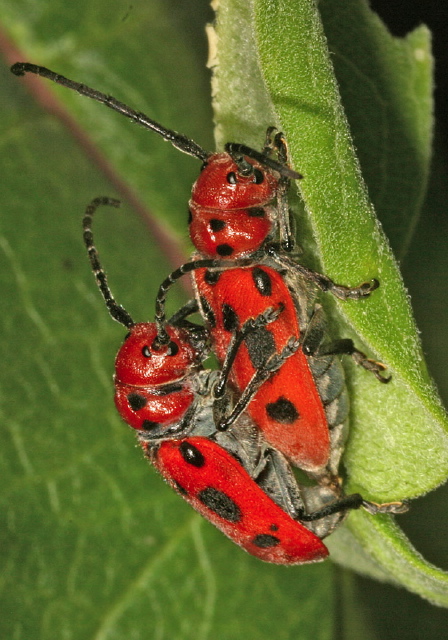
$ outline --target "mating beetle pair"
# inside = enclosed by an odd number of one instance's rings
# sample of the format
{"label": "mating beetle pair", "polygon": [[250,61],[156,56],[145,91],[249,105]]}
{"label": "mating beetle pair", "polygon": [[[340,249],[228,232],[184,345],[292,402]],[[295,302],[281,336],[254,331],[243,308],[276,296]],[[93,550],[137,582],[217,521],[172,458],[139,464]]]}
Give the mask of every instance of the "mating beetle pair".
{"label": "mating beetle pair", "polygon": [[[90,225],[97,204],[115,204],[106,198],[93,202],[84,219],[84,233],[95,275],[111,315],[131,331],[116,360],[116,404],[123,418],[136,429],[145,453],[173,487],[223,532],[254,555],[271,562],[294,564],[322,559],[328,553],[321,539],[335,528],[348,509],[363,506],[372,512],[401,512],[402,504],[378,505],[364,501],[358,494],[342,498],[338,470],[347,430],[348,405],[339,354],[347,353],[384,383],[383,365],[370,360],[355,348],[351,340],[327,341],[323,311],[314,299],[317,287],[343,298],[366,298],[378,285],[376,280],[354,288],[343,287],[293,261],[294,244],[289,226],[287,195],[290,180],[302,177],[288,167],[286,145],[282,136],[270,128],[261,153],[241,145],[229,144],[223,154],[207,153],[191,140],[165,128],[110,97],[36,66],[18,62],[12,69],[18,76],[28,71],[46,77],[101,102],[160,134],[181,150],[200,159],[204,166],[190,198],[190,235],[199,254],[172,274],[162,285],[157,301],[155,324],[135,324],[129,314],[114,302],[94,247]],[[165,293],[174,281],[186,272],[193,272],[197,297],[166,325],[164,310]],[[200,370],[200,362],[209,335],[222,367],[221,373]],[[302,469],[318,483],[310,488],[298,486],[288,463]],[[207,324],[205,331],[189,322],[186,316],[199,308]]]}

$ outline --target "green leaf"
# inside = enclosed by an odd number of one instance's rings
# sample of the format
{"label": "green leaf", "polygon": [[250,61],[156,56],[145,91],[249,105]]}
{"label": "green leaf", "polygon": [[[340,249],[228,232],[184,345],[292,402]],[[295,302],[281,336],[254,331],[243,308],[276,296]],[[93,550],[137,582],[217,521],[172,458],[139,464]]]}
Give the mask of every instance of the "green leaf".
{"label": "green leaf", "polygon": [[[300,218],[300,241],[317,256],[322,270],[338,282],[354,285],[377,276],[382,286],[368,300],[338,303],[338,312],[343,322],[340,335],[350,336],[387,365],[394,378],[389,385],[380,385],[363,371],[350,370],[352,432],[345,459],[350,481],[347,490],[359,490],[367,497],[381,501],[416,497],[446,480],[448,469],[447,418],[426,367],[408,299],[392,251],[376,219],[361,174],[333,72],[322,25],[313,1],[254,0],[246,5],[232,0],[220,3],[218,27],[218,50],[214,92],[219,141],[238,138],[258,147],[265,126],[275,124],[286,134],[292,165],[306,176],[298,186],[312,229]],[[431,60],[427,30],[422,27],[402,41],[393,38],[362,0],[340,3],[327,0],[319,4],[340,74],[348,109],[347,117],[359,131],[361,122],[372,124],[372,134],[356,138],[378,207],[386,201],[385,220],[394,224],[395,244],[402,250],[409,242],[426,188],[432,127]],[[446,575],[440,572],[432,597],[426,589],[419,589],[403,569],[395,579],[428,597],[447,604]],[[359,538],[371,529],[369,517],[359,520],[363,524],[354,528],[355,516],[348,520]],[[384,573],[389,576],[387,552],[374,557]],[[396,529],[379,533],[386,545],[397,541]],[[421,558],[413,557],[423,579],[429,569]],[[370,138],[383,140],[370,154]],[[330,303],[330,311],[335,315],[335,305]],[[410,562],[403,552],[403,563]]]}
{"label": "green leaf", "polygon": [[392,37],[380,20],[369,8],[366,2],[352,1],[341,3],[330,0],[324,0],[319,6],[342,101],[369,195],[398,260],[404,256],[415,229],[426,192],[430,164],[433,121],[433,70],[430,34],[425,26],[418,27],[404,38]]}
{"label": "green leaf", "polygon": [[[351,515],[350,522],[350,531],[353,535],[354,539],[341,559],[344,565],[359,571],[362,566],[362,555],[368,559],[376,561],[377,565],[369,569],[366,564],[360,572],[385,580],[404,586],[435,604],[443,606],[447,606],[448,575],[429,563],[424,561],[420,554],[413,548],[409,541],[393,520],[385,516],[379,516],[375,518],[369,518],[367,514],[358,512]],[[356,555],[356,549],[359,544],[362,549],[362,554]],[[332,540],[330,546],[337,544],[337,540]],[[381,576],[378,571],[378,567],[385,573]],[[337,549],[334,554],[334,560],[338,554]]]}

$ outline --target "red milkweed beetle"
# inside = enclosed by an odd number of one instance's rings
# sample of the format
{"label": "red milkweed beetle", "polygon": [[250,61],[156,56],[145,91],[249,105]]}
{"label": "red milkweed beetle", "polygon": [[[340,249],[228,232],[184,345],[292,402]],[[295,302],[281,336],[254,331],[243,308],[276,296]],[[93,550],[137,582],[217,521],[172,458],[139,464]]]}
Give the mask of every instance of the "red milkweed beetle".
{"label": "red milkweed beetle", "polygon": [[[91,227],[94,214],[99,205],[119,206],[119,201],[108,198],[97,198],[87,207],[83,221],[84,240],[98,286],[111,316],[129,330],[115,362],[116,405],[123,419],[135,429],[146,456],[166,480],[183,498],[234,542],[253,555],[267,562],[290,565],[324,560],[329,552],[320,539],[330,534],[344,518],[348,510],[363,507],[371,513],[398,513],[406,508],[400,502],[380,505],[366,501],[357,493],[341,499],[333,487],[302,487],[298,485],[284,456],[266,443],[262,433],[244,411],[258,387],[290,357],[298,347],[298,342],[292,338],[280,355],[275,353],[256,374],[249,393],[243,393],[231,411],[233,395],[226,385],[228,374],[234,360],[233,351],[239,349],[245,337],[260,326],[273,322],[282,310],[269,310],[255,319],[248,320],[233,336],[231,348],[221,371],[203,370],[200,364],[204,356],[206,338],[204,329],[189,322],[182,328],[183,314],[177,314],[176,325],[164,325],[164,333],[170,340],[163,346],[157,341],[159,326],[154,323],[135,323],[127,311],[116,302],[111,292],[95,246]],[[224,416],[228,424],[225,431],[215,429]],[[225,390],[216,397],[214,391],[217,387]],[[160,298],[165,289],[161,287]]]}
{"label": "red milkweed beetle", "polygon": [[[289,225],[287,194],[290,180],[302,177],[288,166],[286,145],[281,134],[269,128],[264,148],[259,152],[240,144],[228,143],[224,153],[208,153],[192,140],[166,128],[111,97],[45,69],[28,63],[16,63],[11,69],[17,76],[29,72],[38,74],[100,102],[159,134],[180,150],[201,160],[204,167],[193,188],[190,204],[190,235],[195,246],[204,258],[229,260],[225,269],[200,268],[207,264],[197,260],[194,277],[200,310],[208,323],[218,360],[223,363],[235,331],[251,318],[259,317],[269,307],[283,304],[283,311],[275,321],[248,334],[236,356],[231,378],[241,392],[257,371],[275,353],[280,353],[291,336],[301,340],[301,347],[275,375],[266,380],[250,404],[249,411],[256,424],[261,428],[267,441],[286,455],[288,459],[314,477],[327,483],[330,475],[337,483],[337,471],[346,436],[348,404],[341,365],[335,355],[347,353],[382,381],[388,381],[380,375],[385,366],[369,359],[353,345],[351,340],[326,341],[325,321],[321,306],[314,303],[315,288],[330,292],[342,299],[360,299],[368,296],[379,285],[376,280],[351,288],[336,284],[328,278],[296,263],[287,255],[295,247]],[[170,338],[166,335],[158,338],[160,346]],[[278,226],[280,245],[273,243]],[[238,263],[249,258],[250,262]]]}
{"label": "red milkweed beetle", "polygon": [[[289,460],[315,477],[327,480],[329,475],[337,482],[337,472],[347,432],[348,403],[342,367],[336,355],[344,353],[352,355],[357,362],[371,371],[383,382],[388,381],[379,374],[385,366],[370,360],[348,339],[330,343],[326,337],[325,320],[322,307],[315,302],[316,287],[327,290],[342,299],[367,297],[379,285],[376,280],[354,288],[337,285],[328,278],[294,263],[286,253],[292,251],[294,245],[288,224],[288,208],[286,197],[289,180],[286,145],[280,132],[272,138],[273,129],[269,128],[261,155],[241,145],[230,144],[226,146],[227,154],[211,158],[193,187],[190,208],[192,215],[190,230],[193,242],[204,257],[221,257],[233,260],[250,256],[255,264],[249,267],[228,268],[224,270],[197,269],[194,274],[199,306],[209,325],[215,351],[219,360],[223,359],[233,332],[250,317],[258,315],[265,306],[283,303],[284,309],[280,317],[268,327],[263,327],[247,337],[244,347],[236,355],[232,379],[240,390],[244,388],[254,369],[273,353],[282,348],[286,336],[292,335],[301,340],[302,346],[277,374],[265,382],[249,406],[250,415],[263,431],[267,440],[286,455]],[[264,162],[274,151],[284,171]],[[272,241],[277,230],[280,234],[280,246],[275,246]],[[239,234],[243,229],[246,234],[245,242],[240,242]]]}

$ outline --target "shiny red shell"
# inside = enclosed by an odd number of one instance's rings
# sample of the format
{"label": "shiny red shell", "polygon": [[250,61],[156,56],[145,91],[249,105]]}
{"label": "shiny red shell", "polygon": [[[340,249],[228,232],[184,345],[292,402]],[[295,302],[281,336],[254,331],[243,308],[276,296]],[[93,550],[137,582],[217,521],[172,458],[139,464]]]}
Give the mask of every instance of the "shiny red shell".
{"label": "shiny red shell", "polygon": [[148,454],[155,466],[171,486],[202,515],[210,521],[228,537],[252,555],[268,562],[287,565],[300,564],[322,560],[328,556],[328,549],[318,537],[280,508],[254,481],[237,460],[215,442],[203,437],[191,437],[183,439],[163,441],[156,450]]}
{"label": "shiny red shell", "polygon": [[115,380],[121,383],[134,386],[157,385],[171,383],[185,376],[189,369],[196,365],[198,357],[195,349],[190,343],[187,331],[170,327],[166,328],[171,340],[169,344],[161,348],[154,348],[153,343],[157,335],[157,329],[155,323],[140,323],[133,326],[116,356],[115,365]]}
{"label": "shiny red shell", "polygon": [[[241,209],[256,206],[262,206],[268,203],[275,197],[278,186],[278,181],[272,173],[266,171],[265,167],[255,160],[246,158],[259,174],[247,176],[247,177],[239,175],[237,165],[228,153],[217,153],[211,155],[192,188],[191,200],[200,207],[223,210]],[[264,179],[260,182],[256,179],[261,173]],[[233,173],[235,177],[235,184],[233,178],[228,175]]]}
{"label": "shiny red shell", "polygon": [[[253,160],[249,160],[256,170],[256,174],[246,177],[238,175],[238,166],[228,154],[214,154],[210,158],[193,187],[191,199],[189,204],[191,217],[190,224],[190,235],[195,246],[203,255],[212,256],[237,258],[252,252],[260,247],[273,228],[273,222],[270,215],[268,204],[275,196],[278,185],[277,179],[260,164]],[[229,182],[230,176],[235,179],[235,183]],[[257,183],[261,175],[264,179]]]}
{"label": "shiny red shell", "polygon": [[115,362],[115,404],[121,416],[129,425],[138,430],[148,430],[160,425],[168,426],[179,421],[193,401],[194,397],[188,377],[194,370],[198,362],[198,355],[189,341],[187,331],[166,327],[171,339],[170,344],[160,349],[154,349],[152,345],[157,335],[156,325],[152,323],[141,323],[133,326],[118,353]]}
{"label": "shiny red shell", "polygon": [[[204,304],[204,299],[212,313],[208,318],[215,351],[218,358],[222,363],[228,350],[234,323],[240,328],[247,319],[256,317],[270,306],[283,309],[277,319],[255,335],[253,343],[243,344],[238,351],[232,370],[231,378],[239,390],[243,392],[256,370],[256,362],[258,358],[266,360],[269,347],[278,354],[286,344],[291,336],[300,337],[296,311],[291,295],[280,273],[272,268],[262,267],[231,269],[210,273],[203,269],[197,270],[194,275],[198,292]],[[267,441],[286,456],[294,464],[307,471],[316,471],[327,463],[330,453],[330,437],[325,411],[305,355],[300,349],[282,365],[280,370],[264,383],[249,405],[248,411],[254,421],[262,430]]]}

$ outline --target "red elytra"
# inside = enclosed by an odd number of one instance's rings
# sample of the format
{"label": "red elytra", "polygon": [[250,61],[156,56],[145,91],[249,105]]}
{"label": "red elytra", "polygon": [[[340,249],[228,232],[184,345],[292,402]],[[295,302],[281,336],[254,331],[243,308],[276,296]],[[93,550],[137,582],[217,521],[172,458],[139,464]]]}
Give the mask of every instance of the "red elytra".
{"label": "red elytra", "polygon": [[237,460],[221,447],[209,439],[201,437],[190,437],[180,440],[170,440],[161,443],[152,456],[152,462],[173,488],[200,513],[237,544],[254,556],[267,562],[290,565],[314,562],[325,559],[328,555],[328,549],[318,537],[274,503],[253,480]]}
{"label": "red elytra", "polygon": [[[206,311],[215,352],[222,363],[228,350],[229,343],[236,328],[250,317],[256,317],[268,306],[278,307],[283,305],[283,311],[274,322],[249,336],[237,353],[232,372],[232,379],[240,391],[246,387],[261,362],[266,360],[273,351],[280,352],[291,335],[300,339],[300,332],[295,305],[280,273],[268,267],[230,269],[212,273],[204,269],[197,270],[194,276],[202,308],[206,303],[214,318]],[[268,442],[287,456],[290,461],[306,471],[315,472],[326,465],[330,456],[330,438],[327,417],[306,356],[301,349],[295,352],[272,377],[264,383],[249,405],[248,410],[255,423],[261,427]]]}

